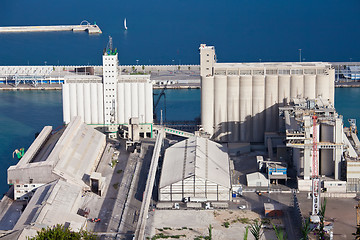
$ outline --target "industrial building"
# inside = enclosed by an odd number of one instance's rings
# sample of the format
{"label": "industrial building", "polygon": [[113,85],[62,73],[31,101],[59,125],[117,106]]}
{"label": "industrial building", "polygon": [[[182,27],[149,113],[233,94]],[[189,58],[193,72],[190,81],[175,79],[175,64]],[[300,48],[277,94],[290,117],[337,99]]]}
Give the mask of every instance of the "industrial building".
{"label": "industrial building", "polygon": [[334,104],[334,89],[335,71],[330,63],[316,62],[299,62],[277,63],[273,62],[263,63],[220,63],[216,62],[215,48],[201,43],[200,48],[201,102],[201,122],[203,131],[209,134],[214,140],[222,142],[264,142],[264,132],[277,132],[279,124],[278,108],[289,102],[291,98],[301,97],[312,99],[319,97]]}
{"label": "industrial building", "polygon": [[72,75],[66,76],[64,82],[62,90],[63,96],[63,119],[66,124],[75,116],[80,116],[85,123],[93,126],[104,132],[108,133],[109,137],[117,137],[119,126],[124,127],[126,132],[130,118],[138,118],[140,126],[140,134],[144,137],[150,137],[152,128],[153,118],[153,96],[152,83],[150,80],[150,75],[136,75],[122,74],[119,70],[118,57],[118,53],[109,49],[103,54],[103,76],[87,75]]}
{"label": "industrial building", "polygon": [[89,188],[90,176],[95,170],[106,145],[106,136],[102,133],[83,123],[80,117],[75,117],[65,128],[53,134],[51,126],[45,126],[38,136],[17,164],[8,168],[8,184],[14,185],[14,199],[21,200],[28,200],[36,189],[41,186],[48,183],[59,179],[63,179],[67,182],[75,184],[84,188]]}
{"label": "industrial building", "polygon": [[292,163],[297,173],[299,190],[309,191],[311,187],[311,179],[314,173],[314,166],[318,166],[317,171],[322,183],[322,188],[329,192],[355,192],[360,191],[360,186],[359,181],[360,175],[358,170],[360,165],[358,147],[360,147],[360,143],[356,134],[356,127],[353,123],[350,128],[344,128],[342,116],[337,113],[335,109],[329,101],[319,98],[314,99],[294,99],[286,106],[279,108],[280,115],[284,120],[281,130],[285,132],[286,138],[286,146],[291,149]]}
{"label": "industrial building", "polygon": [[24,240],[37,235],[37,231],[39,231],[43,228],[54,226],[58,224],[62,224],[67,227],[69,227],[74,231],[81,231],[86,225],[87,220],[86,217],[79,215],[78,211],[81,207],[82,187],[60,179],[59,179],[42,186],[38,188],[27,205],[13,229],[6,237],[5,239],[15,239]]}
{"label": "industrial building", "polygon": [[207,201],[227,201],[231,200],[231,192],[230,169],[229,159],[225,149],[219,144],[204,138],[198,137],[190,137],[190,138],[175,144],[166,150],[162,168],[159,186],[159,201],[169,201],[167,202],[181,201],[185,198],[201,198]]}

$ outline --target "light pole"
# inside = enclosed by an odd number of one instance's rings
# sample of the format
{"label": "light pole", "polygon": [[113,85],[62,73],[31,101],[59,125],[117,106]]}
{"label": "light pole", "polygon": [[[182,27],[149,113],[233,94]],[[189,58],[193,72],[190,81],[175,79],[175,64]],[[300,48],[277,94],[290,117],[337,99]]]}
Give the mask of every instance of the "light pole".
{"label": "light pole", "polygon": [[138,64],[139,60],[136,60],[138,66]]}
{"label": "light pole", "polygon": [[299,62],[301,62],[301,53],[302,49],[299,49]]}
{"label": "light pole", "polygon": [[175,71],[174,58],[172,61],[172,65],[174,65],[174,74],[175,76]]}

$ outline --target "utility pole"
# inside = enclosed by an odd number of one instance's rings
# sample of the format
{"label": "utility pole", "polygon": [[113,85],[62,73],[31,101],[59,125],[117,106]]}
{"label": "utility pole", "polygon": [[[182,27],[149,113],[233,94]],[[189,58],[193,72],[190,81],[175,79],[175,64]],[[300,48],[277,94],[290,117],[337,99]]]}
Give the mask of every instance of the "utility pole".
{"label": "utility pole", "polygon": [[301,57],[302,49],[299,49],[299,62],[303,61],[301,60],[302,58]]}

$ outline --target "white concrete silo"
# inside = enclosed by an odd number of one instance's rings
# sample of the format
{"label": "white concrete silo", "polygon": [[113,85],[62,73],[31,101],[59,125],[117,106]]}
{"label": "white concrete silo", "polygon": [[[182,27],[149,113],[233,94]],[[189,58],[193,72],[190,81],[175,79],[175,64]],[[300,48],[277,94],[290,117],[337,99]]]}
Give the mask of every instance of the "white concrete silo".
{"label": "white concrete silo", "polygon": [[145,109],[146,113],[145,118],[146,123],[152,123],[153,121],[153,97],[152,84],[153,83],[149,82],[145,84],[145,104]]}
{"label": "white concrete silo", "polygon": [[77,116],[80,116],[82,121],[84,121],[84,88],[84,84],[82,83],[76,83],[76,88],[77,106]]}
{"label": "white concrete silo", "polygon": [[62,87],[62,93],[63,111],[63,115],[64,123],[66,124],[70,122],[70,95],[69,84],[63,84]]}
{"label": "white concrete silo", "polygon": [[329,82],[330,80],[329,89],[329,97],[332,104],[336,103],[334,102],[335,94],[335,70],[336,69],[332,68],[330,69],[329,70]]}
{"label": "white concrete silo", "polygon": [[70,121],[73,117],[77,116],[77,91],[76,84],[69,84],[70,94]]}
{"label": "white concrete silo", "polygon": [[316,75],[305,75],[304,78],[304,96],[305,98],[314,99],[316,95]]}
{"label": "white concrete silo", "polygon": [[283,105],[290,102],[290,75],[279,75],[279,77],[278,82],[279,80],[278,87],[278,101],[280,106],[285,106]]}
{"label": "white concrete silo", "polygon": [[228,124],[228,133],[229,131],[228,141],[236,142],[239,141],[239,119],[240,121],[239,112],[239,102],[240,104],[239,95],[239,76],[235,75],[230,75],[227,79],[227,110],[228,114],[227,118]]}
{"label": "white concrete silo", "polygon": [[131,85],[131,117],[139,117],[139,98],[138,87],[138,83],[136,82],[132,82]]}
{"label": "white concrete silo", "polygon": [[91,123],[94,124],[99,124],[98,115],[98,98],[97,87],[96,83],[92,83],[90,84],[91,96]]}
{"label": "white concrete silo", "polygon": [[317,97],[321,96],[324,99],[329,99],[330,86],[329,77],[328,75],[319,74],[316,78],[316,95]]}
{"label": "white concrete silo", "polygon": [[208,77],[201,77],[201,122],[203,130],[211,135],[215,134],[214,133],[214,79],[213,75]]}
{"label": "white concrete silo", "polygon": [[214,78],[214,91],[215,89],[214,98],[215,99],[214,106],[214,110],[215,116],[214,120],[215,126],[215,139],[221,141],[227,141],[227,76],[225,75],[216,75]]}
{"label": "white concrete silo", "polygon": [[265,78],[265,131],[268,132],[273,132],[277,130],[278,120],[278,109],[277,111],[278,103],[278,75],[267,75]]}
{"label": "white concrete silo", "polygon": [[145,96],[146,98],[145,91],[145,83],[138,83],[138,88],[139,104],[138,108],[139,114],[138,112],[139,118],[140,123],[145,123],[146,116],[145,105],[145,100],[146,102]]}
{"label": "white concrete silo", "polygon": [[101,83],[96,83],[97,87],[98,101],[98,122],[102,124],[104,123],[104,106],[103,89],[103,84]]}
{"label": "white concrete silo", "polygon": [[293,98],[302,97],[304,96],[303,92],[304,82],[304,76],[299,74],[293,74],[295,75],[291,75],[290,84],[290,97]]}
{"label": "white concrete silo", "polygon": [[131,101],[131,93],[132,95],[131,88],[131,84],[129,82],[125,82],[124,85],[124,108],[125,106],[124,113],[124,123],[128,124],[131,117],[131,106],[132,108]]}
{"label": "white concrete silo", "polygon": [[84,122],[87,124],[91,124],[91,95],[90,84],[88,83],[83,85],[84,97]]}
{"label": "white concrete silo", "polygon": [[117,115],[118,124],[123,124],[125,122],[124,113],[125,109],[124,104],[125,100],[124,99],[124,83],[122,82],[118,83],[117,84],[117,100],[118,104]]}
{"label": "white concrete silo", "polygon": [[250,75],[243,75],[245,76],[240,76],[240,109],[240,141],[245,142],[250,142],[252,126],[251,120],[252,112],[252,76]]}
{"label": "white concrete silo", "polygon": [[253,128],[252,129],[252,137],[251,141],[255,142],[259,142],[263,141],[264,134],[265,114],[264,112],[265,108],[265,77],[262,75],[254,75],[252,81],[252,124]]}

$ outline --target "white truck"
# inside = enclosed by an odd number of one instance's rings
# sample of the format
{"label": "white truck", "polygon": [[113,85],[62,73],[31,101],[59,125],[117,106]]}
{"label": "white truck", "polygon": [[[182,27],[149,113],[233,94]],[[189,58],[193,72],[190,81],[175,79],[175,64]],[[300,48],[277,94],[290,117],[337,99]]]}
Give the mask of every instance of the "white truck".
{"label": "white truck", "polygon": [[183,202],[187,203],[188,202],[193,202],[200,203],[207,202],[207,198],[197,197],[185,197],[184,199],[183,197]]}

